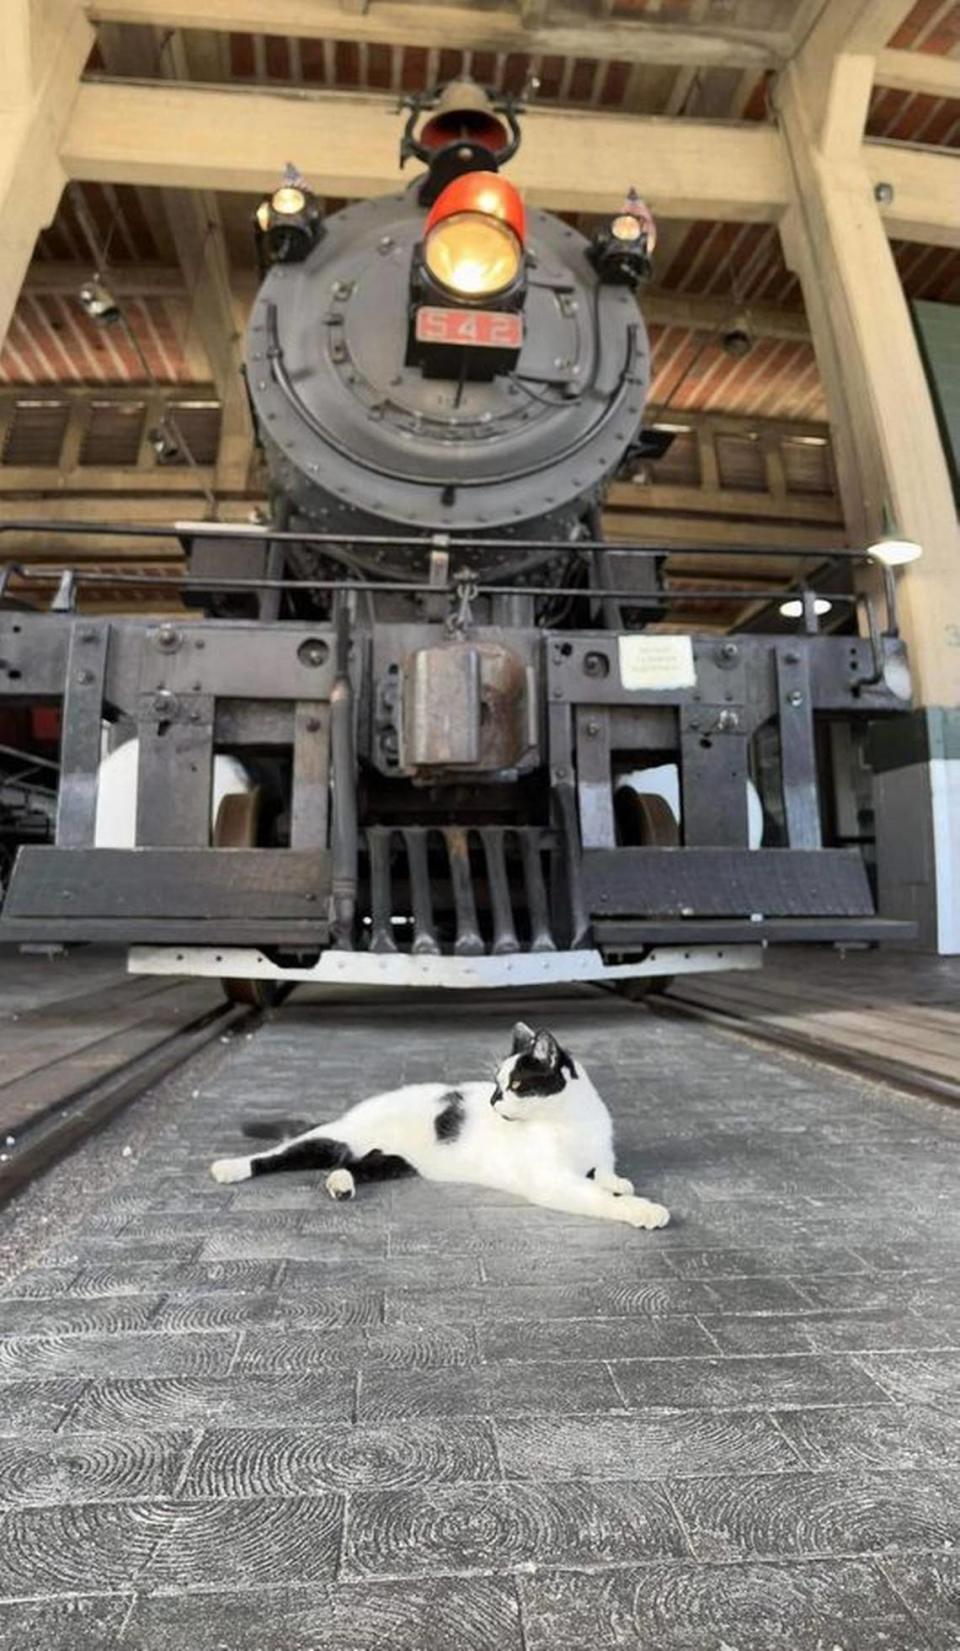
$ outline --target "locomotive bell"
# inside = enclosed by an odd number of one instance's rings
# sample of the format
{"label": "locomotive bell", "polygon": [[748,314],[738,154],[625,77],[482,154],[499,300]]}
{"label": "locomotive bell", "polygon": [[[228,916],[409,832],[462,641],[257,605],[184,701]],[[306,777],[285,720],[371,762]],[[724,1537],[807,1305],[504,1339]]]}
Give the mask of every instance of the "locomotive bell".
{"label": "locomotive bell", "polygon": [[421,145],[432,150],[438,150],[461,140],[479,144],[495,155],[506,146],[508,139],[506,128],[493,111],[488,96],[482,87],[468,77],[449,82],[442,91],[437,106],[421,129],[419,139]]}

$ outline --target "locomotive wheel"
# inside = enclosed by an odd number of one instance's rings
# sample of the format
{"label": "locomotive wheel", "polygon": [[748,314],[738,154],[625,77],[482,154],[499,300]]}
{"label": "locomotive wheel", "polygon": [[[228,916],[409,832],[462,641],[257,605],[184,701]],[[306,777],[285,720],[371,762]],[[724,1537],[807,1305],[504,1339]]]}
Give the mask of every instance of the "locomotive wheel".
{"label": "locomotive wheel", "polygon": [[679,832],[676,818],[665,799],[658,794],[636,792],[626,786],[621,786],[616,793],[615,802],[617,821],[624,841],[631,846],[656,847],[679,847]]}
{"label": "locomotive wheel", "polygon": [[[260,788],[255,788],[249,792],[228,793],[222,798],[218,808],[213,835],[213,847],[218,848],[251,848],[257,845],[261,800]],[[254,979],[222,978],[220,983],[225,996],[230,1003],[261,1009],[269,1008],[276,999],[278,989],[276,982]]]}
{"label": "locomotive wheel", "polygon": [[[616,795],[617,815],[622,833],[632,846],[667,847],[679,847],[679,832],[676,818],[665,799],[657,794],[633,792],[629,787],[621,787]],[[674,977],[669,975],[628,978],[614,983],[616,993],[633,1002],[641,1001],[652,993],[666,991]]]}

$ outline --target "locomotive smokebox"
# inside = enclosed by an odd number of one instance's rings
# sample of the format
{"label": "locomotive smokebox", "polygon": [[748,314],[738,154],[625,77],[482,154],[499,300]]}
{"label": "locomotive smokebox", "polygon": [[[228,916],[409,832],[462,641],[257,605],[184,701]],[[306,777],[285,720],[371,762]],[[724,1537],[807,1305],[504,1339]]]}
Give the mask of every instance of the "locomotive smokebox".
{"label": "locomotive smokebox", "polygon": [[[503,294],[474,290],[423,293],[418,287],[429,215],[421,177],[403,194],[357,203],[326,219],[323,238],[303,262],[272,267],[255,302],[248,337],[248,381],[274,487],[287,504],[292,525],[346,535],[450,535],[452,572],[458,571],[457,535],[472,535],[492,542],[469,560],[476,574],[514,578],[584,533],[583,522],[638,432],[650,378],[647,335],[632,290],[604,281],[592,262],[587,239],[557,218],[537,210],[526,210],[521,273]],[[426,571],[429,549],[359,545],[352,552],[371,572],[400,579]],[[489,147],[502,124],[478,108],[462,147],[464,170],[495,171],[505,153]],[[442,140],[454,115],[446,109],[423,129],[429,139],[439,117]],[[511,539],[549,540],[543,551],[511,547]],[[500,357],[477,370],[479,352],[499,347]],[[458,144],[441,142],[436,155],[447,158]]]}

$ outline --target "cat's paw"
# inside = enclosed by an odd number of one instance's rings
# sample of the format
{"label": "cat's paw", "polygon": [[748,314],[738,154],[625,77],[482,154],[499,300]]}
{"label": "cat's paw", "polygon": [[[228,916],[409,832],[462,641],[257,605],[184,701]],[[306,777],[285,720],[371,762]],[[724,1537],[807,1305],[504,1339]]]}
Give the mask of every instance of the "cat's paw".
{"label": "cat's paw", "polygon": [[618,1205],[617,1218],[626,1222],[635,1227],[647,1230],[653,1230],[661,1228],[667,1224],[670,1218],[669,1211],[663,1206],[638,1196],[629,1196],[622,1199]]}
{"label": "cat's paw", "polygon": [[343,1168],[334,1169],[326,1178],[325,1183],[326,1190],[333,1199],[338,1201],[354,1198],[356,1190],[355,1180],[350,1170]]}
{"label": "cat's paw", "polygon": [[252,1164],[249,1157],[237,1157],[218,1160],[212,1163],[210,1167],[210,1173],[217,1182],[227,1184],[238,1182],[251,1178],[252,1174]]}
{"label": "cat's paw", "polygon": [[608,1174],[602,1174],[596,1177],[597,1183],[602,1189],[616,1196],[632,1196],[634,1192],[634,1185],[628,1178],[619,1176],[612,1172]]}

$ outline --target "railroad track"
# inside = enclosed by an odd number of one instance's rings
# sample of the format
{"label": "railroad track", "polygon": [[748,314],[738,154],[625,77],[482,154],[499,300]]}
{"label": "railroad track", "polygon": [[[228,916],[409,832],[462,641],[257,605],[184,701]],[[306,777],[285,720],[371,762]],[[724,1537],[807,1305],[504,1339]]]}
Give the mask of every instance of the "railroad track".
{"label": "railroad track", "polygon": [[[702,1002],[665,993],[651,993],[644,1001],[653,1011],[666,1016],[674,1015],[703,1022],[740,1036],[758,1039],[775,1047],[791,1050],[831,1067],[881,1081],[922,1096],[960,1105],[960,1081],[930,1067],[919,1059],[899,1058],[870,1047],[868,1043],[851,1041],[845,1045],[832,1039],[825,1039],[815,1026],[786,1025],[781,1018],[767,1018],[753,1011],[750,1005],[736,1006]],[[958,1027],[954,1055],[956,1070],[960,1073],[960,1031]]]}
{"label": "railroad track", "polygon": [[14,1007],[0,1017],[0,1204],[100,1127],[118,1111],[191,1058],[215,1037],[225,1035],[253,1017],[251,1009],[223,1001],[217,988],[207,984],[135,981],[119,972],[99,971],[91,958],[92,989],[82,990],[85,958],[79,952],[75,972],[55,985],[59,995],[43,996],[43,959],[8,957],[0,966],[0,985],[4,972],[37,970],[40,1002],[10,995]]}
{"label": "railroad track", "polygon": [[[121,963],[90,948],[51,965],[49,959],[0,957],[0,991],[7,1006],[0,1014],[0,1204],[84,1140],[121,1109],[186,1062],[212,1040],[258,1018],[250,1006],[224,1003],[215,983],[131,978],[123,973]],[[866,1006],[855,969],[847,969],[848,997],[835,998],[830,983],[817,988],[771,969],[758,979],[683,981],[668,992],[651,992],[641,1001],[656,1016],[693,1019],[937,1100],[960,1104],[960,1011],[955,1015],[940,975],[924,999],[894,1005],[881,994],[872,1007]]]}

